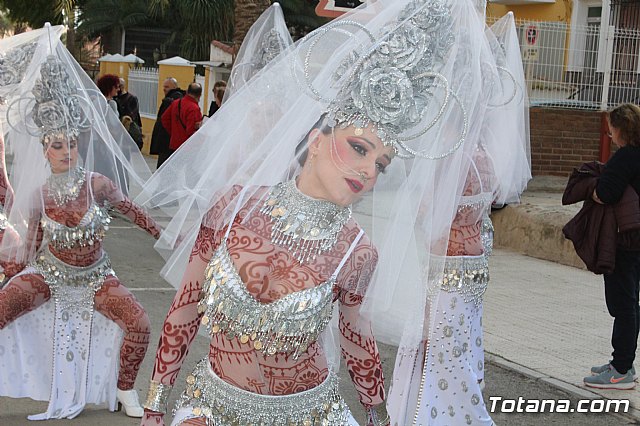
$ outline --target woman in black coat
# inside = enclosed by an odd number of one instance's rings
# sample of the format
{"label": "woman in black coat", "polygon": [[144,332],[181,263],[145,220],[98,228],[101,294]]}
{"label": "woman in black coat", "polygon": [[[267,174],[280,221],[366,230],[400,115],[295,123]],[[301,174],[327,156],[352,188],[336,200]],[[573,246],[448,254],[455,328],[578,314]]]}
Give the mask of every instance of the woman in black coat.
{"label": "woman in black coat", "polygon": [[[637,345],[637,340],[640,329],[640,312],[639,301],[640,279],[640,222],[637,229],[618,233],[615,260],[615,267],[613,272],[604,276],[606,302],[609,313],[614,319],[612,336],[613,358],[609,363],[591,369],[591,376],[583,378],[586,386],[603,389],[633,389],[635,385],[635,370],[633,366]],[[613,205],[619,202],[626,188],[630,186],[640,195],[640,108],[632,104],[623,104],[608,112],[609,134],[614,144],[619,148],[607,163],[595,189],[592,197],[597,203]]]}

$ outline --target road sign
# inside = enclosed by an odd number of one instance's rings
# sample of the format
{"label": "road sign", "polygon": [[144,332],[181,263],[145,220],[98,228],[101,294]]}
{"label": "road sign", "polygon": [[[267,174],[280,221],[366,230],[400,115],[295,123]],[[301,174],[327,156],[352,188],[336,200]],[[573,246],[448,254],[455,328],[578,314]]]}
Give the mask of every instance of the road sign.
{"label": "road sign", "polygon": [[533,24],[530,24],[526,26],[525,30],[526,40],[526,44],[529,46],[536,46],[538,40],[539,34],[539,32],[537,26]]}
{"label": "road sign", "polygon": [[316,8],[316,14],[319,16],[335,18],[357,7],[366,2],[366,0],[320,0],[320,1]]}
{"label": "road sign", "polygon": [[534,62],[538,60],[539,58],[539,50],[537,47],[525,46],[525,47],[522,52],[522,60],[525,61]]}

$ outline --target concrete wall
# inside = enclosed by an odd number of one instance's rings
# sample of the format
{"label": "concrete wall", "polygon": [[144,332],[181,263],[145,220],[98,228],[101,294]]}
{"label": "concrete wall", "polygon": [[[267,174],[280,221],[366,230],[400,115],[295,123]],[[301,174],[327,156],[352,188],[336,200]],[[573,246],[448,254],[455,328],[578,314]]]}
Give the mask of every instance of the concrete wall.
{"label": "concrete wall", "polygon": [[541,108],[530,108],[530,124],[532,171],[533,176],[541,175],[568,176],[574,168],[585,162],[599,159],[602,112],[596,111],[586,111],[563,109]]}

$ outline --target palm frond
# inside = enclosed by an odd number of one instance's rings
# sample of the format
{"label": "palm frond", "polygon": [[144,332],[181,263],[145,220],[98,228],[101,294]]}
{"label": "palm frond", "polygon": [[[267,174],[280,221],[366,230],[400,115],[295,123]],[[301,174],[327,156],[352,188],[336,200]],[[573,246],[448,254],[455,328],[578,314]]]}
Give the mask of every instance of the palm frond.
{"label": "palm frond", "polygon": [[72,13],[76,6],[77,2],[76,0],[56,0],[55,7],[57,12],[63,12],[68,16]]}
{"label": "palm frond", "polygon": [[88,34],[93,34],[112,27],[127,28],[143,23],[149,19],[149,18],[144,0],[89,0],[82,9],[79,18],[79,24],[78,29],[81,33]]}
{"label": "palm frond", "polygon": [[172,0],[149,0],[148,5],[148,9],[150,16],[155,17],[160,17],[164,16]]}

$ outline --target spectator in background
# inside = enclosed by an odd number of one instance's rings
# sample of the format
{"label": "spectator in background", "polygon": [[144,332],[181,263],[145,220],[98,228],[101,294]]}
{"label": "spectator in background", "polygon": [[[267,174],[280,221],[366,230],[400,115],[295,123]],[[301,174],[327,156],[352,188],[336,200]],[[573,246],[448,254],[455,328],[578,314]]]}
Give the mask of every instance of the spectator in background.
{"label": "spectator in background", "polygon": [[164,113],[161,118],[163,127],[170,133],[169,156],[174,152],[192,135],[196,132],[202,123],[203,117],[198,103],[202,93],[202,86],[198,83],[191,83],[188,88],[185,96],[180,99],[174,101],[169,108]]}
{"label": "spectator in background", "polygon": [[122,117],[121,121],[123,125],[140,150],[142,150],[143,144],[144,144],[143,139],[143,135],[141,129],[133,119],[130,116],[126,115]]}
{"label": "spectator in background", "polygon": [[[119,121],[120,117],[117,104],[114,98],[117,96],[120,84],[118,76],[113,74],[105,74],[96,81],[96,85],[107,100],[108,105],[119,119],[117,120],[105,113],[105,120],[109,123],[112,121]],[[119,162],[116,163],[117,170],[96,168],[96,171],[119,183],[125,195],[128,195],[128,176],[126,170],[124,170]],[[111,155],[104,145],[96,148],[96,155]],[[79,148],[83,156],[87,154],[82,151],[85,151],[80,142]],[[130,154],[129,152],[124,152],[125,157],[128,159]]]}
{"label": "spectator in background", "polygon": [[173,101],[181,98],[184,96],[185,92],[178,87],[178,84],[175,78],[169,77],[163,83],[163,91],[165,96],[158,110],[157,118],[153,129],[150,150],[151,155],[158,155],[157,168],[159,168],[166,159],[170,156],[171,152],[169,147],[170,141],[170,133],[163,127],[161,118],[164,113],[171,105]]}
{"label": "spectator in background", "polygon": [[[212,91],[214,96],[214,100],[210,104],[208,116],[210,117],[220,108],[224,94],[227,85],[226,81],[221,80],[214,82],[214,86]],[[218,101],[218,94],[220,91],[222,92]]]}
{"label": "spectator in background", "polygon": [[129,116],[137,125],[141,130],[142,124],[139,109],[139,102],[137,97],[126,90],[126,82],[124,78],[119,78],[119,88],[117,96],[115,98],[118,107],[119,117],[122,120],[125,116]]}
{"label": "spectator in background", "polygon": [[219,87],[215,92],[214,94],[215,98],[214,98],[216,105],[216,112],[221,106],[225,95],[226,89],[226,87],[222,86],[224,87]]}
{"label": "spectator in background", "polygon": [[118,106],[114,98],[117,96],[120,84],[119,77],[115,75],[111,74],[105,74],[96,81],[96,85],[107,100],[109,106],[119,117]]}
{"label": "spectator in background", "polygon": [[[611,342],[613,347],[612,358],[609,363],[591,368],[591,375],[583,379],[586,386],[602,389],[634,389],[636,372],[633,364],[636,356],[637,342],[640,331],[640,309],[639,304],[640,282],[640,225],[634,211],[624,206],[620,206],[620,219],[615,211],[618,229],[616,237],[615,264],[613,272],[604,274],[605,299],[607,308],[614,321]],[[607,162],[592,194],[593,201],[602,204],[614,206],[620,202],[627,188],[631,188],[634,196],[640,195],[640,107],[627,103],[612,109],[607,115],[609,131],[609,136],[614,144],[619,148]],[[621,220],[631,223],[622,230]],[[637,212],[637,201],[634,201],[635,208]]]}

